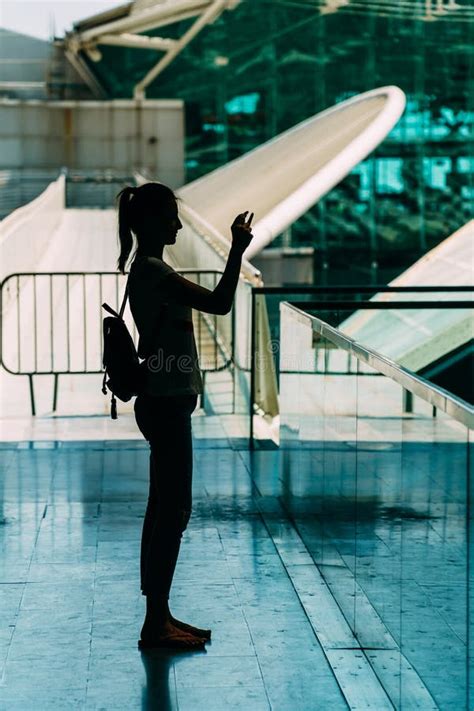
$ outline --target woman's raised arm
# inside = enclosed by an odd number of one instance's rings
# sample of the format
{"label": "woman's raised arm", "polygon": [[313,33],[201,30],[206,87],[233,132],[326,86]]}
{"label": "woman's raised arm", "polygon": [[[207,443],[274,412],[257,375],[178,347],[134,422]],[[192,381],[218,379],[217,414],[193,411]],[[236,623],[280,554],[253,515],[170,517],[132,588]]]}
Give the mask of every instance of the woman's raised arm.
{"label": "woman's raised arm", "polygon": [[239,277],[243,253],[252,240],[251,225],[253,212],[247,220],[244,220],[249,211],[237,215],[231,227],[232,235],[232,242],[224,272],[215,288],[211,290],[196,284],[176,273],[169,274],[162,281],[160,287],[162,293],[179,303],[201,311],[213,314],[227,314],[231,309]]}

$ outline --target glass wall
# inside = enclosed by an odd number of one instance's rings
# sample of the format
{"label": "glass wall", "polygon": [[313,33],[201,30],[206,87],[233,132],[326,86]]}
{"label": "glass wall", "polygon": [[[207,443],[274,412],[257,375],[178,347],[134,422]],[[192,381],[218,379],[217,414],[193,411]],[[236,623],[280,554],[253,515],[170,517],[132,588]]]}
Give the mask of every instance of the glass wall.
{"label": "glass wall", "polygon": [[467,405],[378,357],[371,357],[364,348],[350,341],[335,329],[320,327],[322,322],[287,304],[282,306],[282,337],[280,342],[281,474],[283,499],[299,533],[364,652],[395,708],[473,709],[474,699],[472,692],[472,621],[474,610],[474,581],[472,577],[472,480],[469,469],[469,425],[474,428],[474,412]]}
{"label": "glass wall", "polygon": [[[291,244],[317,247],[316,272],[320,281],[323,265],[328,265],[330,282],[347,283],[347,264],[359,282],[375,263],[381,266],[387,280],[461,226],[473,215],[472,130],[473,25],[468,4],[456,4],[457,9],[431,14],[431,2],[415,7],[403,2],[396,14],[392,3],[382,14],[382,5],[350,4],[330,13],[311,0],[244,0],[232,11],[228,11],[198,35],[148,89],[147,97],[176,97],[184,99],[186,107],[186,169],[188,182],[236,157],[304,119],[355,94],[388,84],[399,85],[407,95],[407,109],[401,120],[378,150],[292,226]],[[157,60],[155,53],[132,49],[102,46],[102,62],[89,64],[112,97],[130,97],[137,82]],[[178,36],[191,24],[191,19],[165,29],[168,36]]]}

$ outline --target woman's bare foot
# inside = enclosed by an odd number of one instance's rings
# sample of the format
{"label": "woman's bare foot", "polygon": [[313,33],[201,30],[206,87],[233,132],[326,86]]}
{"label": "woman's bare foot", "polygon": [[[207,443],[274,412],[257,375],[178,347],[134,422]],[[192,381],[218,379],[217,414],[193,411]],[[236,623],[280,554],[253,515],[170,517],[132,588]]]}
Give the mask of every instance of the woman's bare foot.
{"label": "woman's bare foot", "polygon": [[211,629],[202,629],[176,619],[170,613],[169,620],[171,624],[180,630],[201,638],[210,639],[211,635]]}
{"label": "woman's bare foot", "polygon": [[179,628],[169,620],[158,627],[152,626],[145,621],[141,631],[141,641],[148,645],[156,642],[157,646],[161,643],[167,646],[174,646],[182,648],[195,648],[203,646],[205,639],[202,637]]}

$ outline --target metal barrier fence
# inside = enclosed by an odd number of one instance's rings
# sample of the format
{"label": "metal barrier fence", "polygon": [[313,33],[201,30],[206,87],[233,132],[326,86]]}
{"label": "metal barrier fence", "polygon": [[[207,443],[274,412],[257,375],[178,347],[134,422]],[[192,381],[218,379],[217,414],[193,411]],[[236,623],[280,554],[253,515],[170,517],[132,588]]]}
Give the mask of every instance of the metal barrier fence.
{"label": "metal barrier fence", "polygon": [[[33,376],[38,375],[54,375],[53,412],[57,404],[59,375],[102,374],[102,320],[105,314],[100,306],[104,301],[118,309],[127,277],[114,272],[18,272],[7,276],[0,284],[0,363],[9,374],[28,376],[32,413],[36,412]],[[472,286],[387,287],[382,285],[342,286],[333,287],[251,287],[249,368],[236,350],[235,307],[226,315],[214,315],[193,311],[194,330],[204,384],[206,373],[228,369],[249,378],[250,441],[253,441],[253,414],[260,411],[265,412],[265,382],[260,369],[256,369],[256,359],[270,337],[274,345],[278,341],[268,328],[268,318],[262,318],[258,301],[272,296],[279,302],[290,296],[319,297],[318,308],[325,309],[337,306],[342,307],[341,298],[351,296],[353,309],[364,307],[357,299],[360,295],[376,292],[420,293],[443,292],[447,294],[473,292]],[[214,289],[223,270],[179,269],[179,273],[207,288]],[[410,308],[410,302],[384,304],[377,300],[368,308]],[[136,342],[138,336],[128,308],[124,318]],[[460,308],[467,306],[467,302],[453,301],[445,307]],[[411,308],[423,308],[419,301],[411,301]],[[235,410],[235,378],[233,378],[233,410]],[[432,302],[424,308],[439,307],[440,302]],[[315,307],[315,303],[307,302],[302,307]],[[333,300],[332,305],[325,301],[328,297]],[[279,352],[276,347],[271,358]]]}
{"label": "metal barrier fence", "polygon": [[[102,359],[103,342],[102,323],[105,313],[101,306],[104,301],[118,311],[124,291],[127,276],[112,272],[22,272],[8,275],[0,284],[1,335],[0,340],[0,363],[9,374],[28,376],[32,414],[36,413],[33,376],[38,375],[54,375],[52,411],[56,411],[59,375],[103,374]],[[206,373],[223,370],[233,365],[233,340],[224,342],[218,336],[224,320],[228,321],[226,332],[234,333],[234,309],[227,315],[217,315],[193,311],[194,330],[204,385]],[[216,270],[178,269],[178,273],[213,291],[222,272]],[[128,306],[124,318],[136,344],[138,335]]]}

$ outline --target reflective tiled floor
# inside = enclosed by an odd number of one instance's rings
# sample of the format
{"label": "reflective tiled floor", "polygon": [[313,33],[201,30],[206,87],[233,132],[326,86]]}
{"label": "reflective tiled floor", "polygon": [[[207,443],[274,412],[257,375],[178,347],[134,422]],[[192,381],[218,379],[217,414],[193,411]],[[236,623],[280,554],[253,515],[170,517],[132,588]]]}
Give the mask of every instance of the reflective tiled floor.
{"label": "reflective tiled floor", "polygon": [[5,442],[1,450],[3,478],[2,553],[0,573],[1,647],[0,707],[10,710],[87,708],[92,709],[222,710],[227,709],[343,709],[348,707],[327,659],[307,617],[258,506],[258,494],[251,482],[248,457],[240,437],[228,437],[221,418],[193,417],[195,441],[194,512],[184,537],[170,602],[175,615],[199,625],[212,627],[213,637],[205,652],[143,654],[136,647],[144,612],[144,599],[139,590],[139,544],[147,487],[147,450],[141,440],[125,440]]}
{"label": "reflective tiled floor", "polygon": [[[144,599],[139,590],[139,544],[148,483],[147,449],[130,417],[123,415],[114,424],[106,418],[44,418],[7,427],[0,453],[3,474],[0,577],[0,708],[8,710],[91,709],[137,709],[318,711],[322,709],[464,709],[466,667],[452,661],[465,659],[466,633],[465,570],[455,566],[465,560],[465,539],[457,509],[444,485],[437,488],[436,515],[401,526],[400,511],[387,511],[393,501],[389,448],[374,449],[371,466],[361,467],[360,476],[369,477],[371,471],[383,474],[373,482],[382,514],[358,506],[357,542],[354,538],[354,509],[348,498],[324,485],[324,504],[319,516],[295,515],[295,522],[289,521],[282,507],[288,485],[281,467],[281,452],[270,447],[250,453],[245,444],[246,423],[235,416],[206,416],[198,409],[193,417],[194,451],[194,511],[183,541],[170,602],[175,616],[213,629],[212,642],[200,653],[139,653],[136,644],[144,614]],[[297,455],[299,482],[312,498],[318,447]],[[419,474],[413,483],[413,492],[428,491]],[[423,561],[430,561],[430,575],[420,579]]]}

